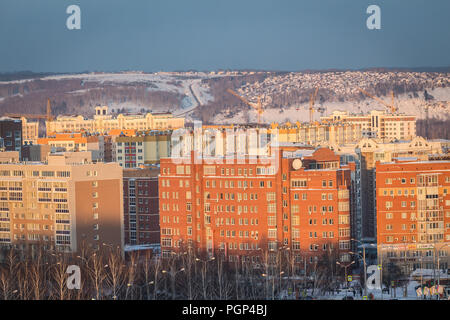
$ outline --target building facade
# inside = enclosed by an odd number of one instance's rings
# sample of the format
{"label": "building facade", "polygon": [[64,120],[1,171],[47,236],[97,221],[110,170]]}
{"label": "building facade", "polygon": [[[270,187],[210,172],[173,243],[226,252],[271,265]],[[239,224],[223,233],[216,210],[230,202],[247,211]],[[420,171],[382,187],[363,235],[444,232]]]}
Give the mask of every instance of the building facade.
{"label": "building facade", "polygon": [[4,117],[0,117],[0,138],[2,139],[4,151],[20,151],[22,144],[22,124],[21,120]]}
{"label": "building facade", "polygon": [[329,123],[325,122],[306,123],[300,123],[298,122],[294,124],[288,122],[282,125],[279,125],[275,123],[272,124],[270,132],[278,135],[278,139],[280,143],[287,142],[302,143],[314,145],[333,144],[341,145],[343,144],[356,143],[363,137],[363,133],[361,124],[344,122],[340,123],[336,122]]}
{"label": "building facade", "polygon": [[321,121],[327,123],[348,123],[360,126],[362,131],[362,137],[379,138],[385,140],[412,140],[416,135],[416,117],[411,115],[385,113],[385,111],[374,110],[366,115],[358,115],[350,114],[346,111],[335,111],[329,116],[325,117],[321,117]]}
{"label": "building facade", "polygon": [[450,246],[450,161],[415,161],[407,160],[401,161],[397,160],[389,163],[376,163],[377,230],[378,256],[380,261],[397,263],[407,271],[418,268],[437,269],[438,260],[441,268],[448,269]]}
{"label": "building facade", "polygon": [[124,168],[135,168],[145,164],[157,164],[161,158],[168,157],[171,155],[171,131],[151,131],[149,132],[139,132],[134,136],[119,136],[114,139],[114,144],[112,153],[117,163]]}
{"label": "building facade", "polygon": [[58,116],[56,120],[46,121],[46,129],[47,135],[55,133],[86,131],[92,133],[99,133],[103,134],[111,130],[126,130],[130,129],[141,130],[172,130],[184,127],[184,118],[178,118],[169,113],[148,113],[144,115],[128,115],[120,114],[114,117],[108,113],[108,106],[99,107],[98,105],[95,109],[95,114],[93,118],[89,119],[82,116]]}
{"label": "building facade", "polygon": [[25,141],[24,144],[21,149],[21,161],[28,162],[26,161],[42,162],[46,162],[48,157],[48,154],[51,153],[52,148],[51,145],[36,145]]}
{"label": "building facade", "polygon": [[22,127],[23,143],[27,142],[28,143],[36,144],[39,136],[39,122],[37,121],[29,121],[24,117],[21,118],[22,123]]}
{"label": "building facade", "polygon": [[159,167],[147,167],[131,169],[124,169],[123,177],[124,199],[124,213],[125,245],[142,245],[146,244],[159,245],[160,241],[159,210],[158,183]]}
{"label": "building facade", "polygon": [[77,152],[90,151],[92,154],[92,159],[95,161],[104,161],[105,155],[105,140],[104,136],[98,135],[92,135],[84,133],[57,133],[44,138],[40,138],[37,140],[38,144],[43,145],[47,145],[54,148],[62,149],[68,152]]}
{"label": "building facade", "polygon": [[163,254],[185,250],[188,246],[207,251],[210,254],[221,253],[225,255],[228,261],[244,261],[261,262],[261,252],[268,252],[273,259],[273,252],[283,249],[289,248],[294,264],[315,263],[325,255],[332,255],[343,261],[349,261],[350,242],[351,198],[351,168],[340,165],[338,156],[328,149],[284,151],[274,152],[274,157],[269,161],[262,159],[230,159],[225,163],[204,159],[187,158],[181,163],[173,158],[161,159],[161,172],[159,184],[160,205],[161,245]]}
{"label": "building facade", "polygon": [[78,252],[83,248],[99,249],[103,243],[123,248],[124,244],[123,213],[123,194],[122,169],[116,164],[92,163],[89,153],[85,152],[56,154],[49,156],[48,164],[38,163],[12,163],[0,165],[0,245],[7,246],[13,246],[19,249],[32,248],[38,246],[63,252]]}

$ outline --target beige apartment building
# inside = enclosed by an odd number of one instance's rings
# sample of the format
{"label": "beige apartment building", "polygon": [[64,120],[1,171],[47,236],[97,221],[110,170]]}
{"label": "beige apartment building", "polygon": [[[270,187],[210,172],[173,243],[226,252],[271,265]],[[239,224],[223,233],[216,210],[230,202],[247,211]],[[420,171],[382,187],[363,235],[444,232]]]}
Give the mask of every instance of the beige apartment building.
{"label": "beige apartment building", "polygon": [[105,140],[104,136],[98,135],[92,135],[84,133],[56,133],[43,138],[39,138],[37,141],[39,145],[46,145],[56,149],[62,149],[69,152],[90,151],[92,155],[93,160],[98,161],[104,161]]}
{"label": "beige apartment building", "polygon": [[313,145],[334,144],[343,144],[354,143],[360,140],[363,136],[362,125],[355,123],[322,123],[316,122],[311,124],[309,123],[298,123],[293,124],[289,122],[281,125],[274,123],[272,123],[270,132],[273,134],[278,134],[278,141],[282,143],[285,142],[301,143]]}
{"label": "beige apartment building", "polygon": [[149,132],[138,132],[136,136],[120,136],[116,137],[112,147],[113,159],[121,166],[125,168],[135,168],[145,164],[158,164],[161,158],[169,157],[171,153],[171,131],[151,131]]}
{"label": "beige apartment building", "polygon": [[346,111],[335,111],[329,116],[321,117],[321,121],[327,123],[348,123],[360,126],[364,137],[379,138],[385,140],[412,140],[416,135],[416,117],[412,115],[398,114],[391,114],[384,111],[374,110],[366,115],[358,114],[360,115],[350,114]]}
{"label": "beige apartment building", "polygon": [[109,114],[107,105],[102,107],[98,106],[95,109],[95,114],[93,118],[89,119],[82,116],[58,116],[54,121],[46,121],[46,129],[47,134],[69,132],[76,132],[85,131],[93,133],[104,133],[115,129],[124,130],[134,129],[137,130],[170,130],[184,127],[184,118],[177,118],[169,113],[147,113],[144,115],[129,115],[119,114],[116,118]]}
{"label": "beige apartment building", "polygon": [[0,163],[15,163],[19,161],[20,160],[20,156],[18,151],[4,151],[0,152]]}
{"label": "beige apartment building", "polygon": [[16,163],[0,164],[0,246],[13,246],[19,249],[32,248],[39,245],[47,249],[63,252],[78,252],[82,247],[99,249],[103,243],[114,246],[118,246],[123,249],[124,244],[122,167],[114,163],[92,163],[90,152],[69,152],[49,155],[48,164],[38,163]]}
{"label": "beige apartment building", "polygon": [[39,131],[39,122],[37,121],[30,122],[24,117],[21,118],[22,124],[22,135],[23,143],[27,142],[28,143],[36,144],[37,142]]}

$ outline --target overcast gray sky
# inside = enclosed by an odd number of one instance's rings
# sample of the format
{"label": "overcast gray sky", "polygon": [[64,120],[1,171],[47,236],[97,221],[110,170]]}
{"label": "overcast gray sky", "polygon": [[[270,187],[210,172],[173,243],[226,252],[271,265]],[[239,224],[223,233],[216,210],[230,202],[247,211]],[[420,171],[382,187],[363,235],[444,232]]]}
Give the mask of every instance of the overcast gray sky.
{"label": "overcast gray sky", "polygon": [[[450,0],[369,0],[124,0],[0,0],[0,72],[29,70],[37,72],[67,72],[137,70],[150,71],[238,69],[254,69],[294,71],[308,69],[390,67],[450,66]],[[67,30],[66,25],[66,7],[75,3],[81,7],[81,30]],[[368,30],[366,26],[366,9],[371,3],[381,7],[381,30]]]}

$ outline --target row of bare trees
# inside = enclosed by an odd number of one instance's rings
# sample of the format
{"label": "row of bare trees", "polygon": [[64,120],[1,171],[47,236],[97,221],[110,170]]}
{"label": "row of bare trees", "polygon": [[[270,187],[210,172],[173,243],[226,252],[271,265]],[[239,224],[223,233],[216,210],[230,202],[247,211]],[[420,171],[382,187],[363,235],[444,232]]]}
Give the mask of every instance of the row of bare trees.
{"label": "row of bare trees", "polygon": [[[221,253],[210,255],[190,249],[164,257],[147,252],[139,254],[135,252],[124,256],[120,249],[105,245],[99,250],[81,249],[78,255],[61,253],[40,249],[18,251],[12,248],[4,249],[0,252],[0,299],[9,300],[68,300],[143,300],[176,299],[196,300],[267,299],[294,298],[308,288],[312,294],[323,294],[334,289],[342,276],[336,268],[334,252],[328,252],[320,259],[311,263],[305,259],[299,264],[289,250],[265,251],[259,250],[253,255],[258,258],[258,262],[242,259],[231,262]],[[79,267],[81,278],[79,289],[69,289],[67,282],[70,273],[66,273],[71,264]]]}

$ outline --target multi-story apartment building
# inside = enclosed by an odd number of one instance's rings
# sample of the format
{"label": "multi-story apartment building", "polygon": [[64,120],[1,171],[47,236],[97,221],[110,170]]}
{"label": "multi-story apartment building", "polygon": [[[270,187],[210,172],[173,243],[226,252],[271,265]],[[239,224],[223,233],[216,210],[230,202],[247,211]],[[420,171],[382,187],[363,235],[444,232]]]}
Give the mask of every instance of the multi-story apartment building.
{"label": "multi-story apartment building", "polygon": [[21,149],[21,161],[25,161],[23,162],[29,161],[46,162],[47,160],[48,154],[50,153],[52,149],[51,145],[36,145],[25,141]]}
{"label": "multi-story apartment building", "polygon": [[135,168],[145,164],[154,164],[159,162],[160,158],[169,157],[171,153],[171,131],[151,131],[149,132],[137,132],[135,136],[119,136],[114,138],[113,153],[115,157],[115,161],[125,168]]}
{"label": "multi-story apartment building", "polygon": [[0,117],[0,137],[3,142],[3,147],[4,151],[20,151],[22,144],[22,125],[21,120],[5,117]]}
{"label": "multi-story apartment building", "polygon": [[281,142],[289,142],[302,143],[314,145],[329,144],[336,144],[341,145],[343,144],[356,143],[363,137],[363,133],[361,124],[348,123],[344,122],[329,123],[325,122],[320,123],[316,122],[311,124],[309,123],[298,123],[292,124],[289,122],[281,125],[274,123],[271,126],[271,132],[278,135],[278,140]]}
{"label": "multi-story apartment building", "polygon": [[159,167],[147,166],[142,168],[128,169],[124,169],[123,175],[124,213],[125,243],[127,245],[160,244],[159,208],[158,187],[158,183]]}
{"label": "multi-story apartment building", "polygon": [[393,162],[385,163],[376,162],[377,229],[378,255],[379,261],[388,262],[396,262],[403,268],[407,270],[418,268],[437,269],[438,260],[441,268],[448,269],[450,246],[450,161],[431,161],[397,160]]}
{"label": "multi-story apartment building", "polygon": [[356,194],[359,204],[356,205],[355,228],[352,229],[355,231],[354,237],[359,240],[366,239],[371,242],[375,241],[376,237],[376,192],[375,165],[377,161],[384,162],[390,162],[397,158],[408,158],[412,157],[421,160],[427,160],[431,157],[437,157],[442,158],[443,153],[445,152],[446,140],[440,140],[430,141],[418,136],[411,140],[390,142],[386,142],[380,139],[368,138],[361,139],[358,143],[344,145],[328,144],[329,147],[343,158],[351,158],[356,164]]}
{"label": "multi-story apartment building", "polygon": [[349,261],[350,242],[351,206],[352,191],[350,174],[354,167],[340,165],[339,157],[328,149],[287,151],[274,148],[271,157],[237,157],[229,158],[217,157],[197,158],[193,151],[192,157],[161,159],[161,171],[159,183],[160,206],[161,246],[163,254],[167,254],[171,251],[181,251],[190,246],[206,251],[210,254],[221,252],[226,255],[228,261],[257,261],[263,252],[269,252],[270,256],[279,249],[289,248],[295,263],[307,262],[312,263],[319,259],[325,254],[331,254],[344,261]]}
{"label": "multi-story apartment building", "polygon": [[[193,150],[205,157],[211,157],[248,156],[252,157],[259,156],[269,156],[270,154],[272,145],[280,145],[276,130],[271,131],[263,127],[237,126],[204,126],[194,123],[194,129],[180,129],[172,131],[171,140],[171,153],[172,157],[190,157]],[[285,143],[286,145],[290,144],[295,145],[292,143]]]}
{"label": "multi-story apartment building", "polygon": [[105,140],[104,136],[96,135],[91,135],[84,133],[57,133],[44,138],[38,138],[37,142],[41,145],[48,145],[54,148],[59,148],[64,150],[68,152],[89,151],[92,153],[92,159],[96,161],[104,161],[105,147]]}
{"label": "multi-story apartment building", "polygon": [[20,161],[19,151],[0,151],[0,163],[16,163]]}
{"label": "multi-story apartment building", "polygon": [[84,247],[89,247],[97,249],[104,243],[122,248],[124,244],[123,211],[123,193],[122,168],[116,164],[92,163],[89,152],[78,152],[76,153],[64,153],[49,155],[48,164],[40,163],[16,163],[0,164],[0,244],[4,246],[13,246],[19,249],[31,248],[39,246],[64,252],[78,252]]}
{"label": "multi-story apartment building", "polygon": [[348,123],[360,126],[364,137],[379,138],[385,140],[412,140],[416,135],[416,117],[411,115],[385,113],[385,111],[374,110],[366,115],[358,115],[350,114],[346,111],[334,111],[331,116],[321,117],[321,122],[332,123]]}
{"label": "multi-story apartment building", "polygon": [[184,118],[177,118],[169,113],[148,113],[144,115],[126,115],[120,114],[114,117],[108,113],[108,106],[96,106],[94,118],[88,119],[82,116],[58,116],[56,120],[46,121],[46,129],[47,135],[55,133],[86,131],[92,133],[99,133],[103,134],[115,129],[122,130],[134,129],[137,130],[171,130],[184,127]]}
{"label": "multi-story apartment building", "polygon": [[39,122],[37,121],[28,121],[25,117],[21,117],[22,125],[22,130],[23,140],[24,144],[25,142],[29,143],[36,144],[39,134]]}

